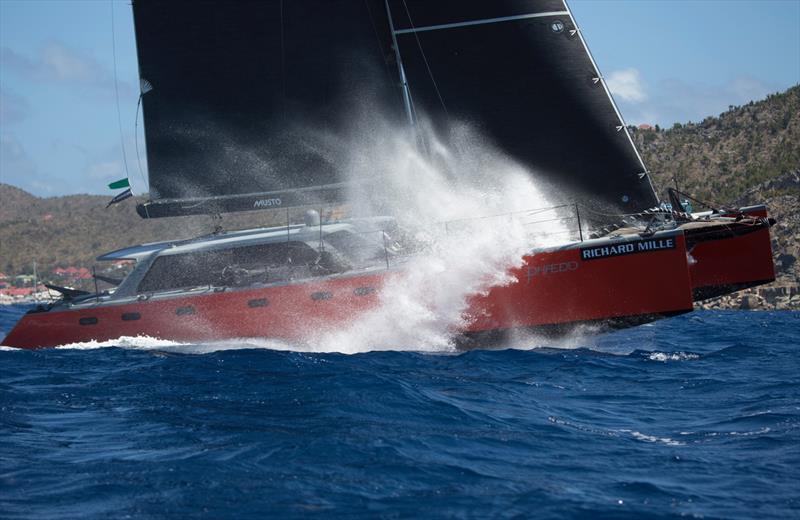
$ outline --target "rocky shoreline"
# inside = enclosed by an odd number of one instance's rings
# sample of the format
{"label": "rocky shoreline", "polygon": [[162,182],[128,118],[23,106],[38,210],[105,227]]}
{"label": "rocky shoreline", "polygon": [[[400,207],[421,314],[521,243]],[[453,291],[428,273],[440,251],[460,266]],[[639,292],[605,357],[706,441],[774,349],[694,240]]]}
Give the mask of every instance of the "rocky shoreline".
{"label": "rocky shoreline", "polygon": [[696,303],[697,308],[712,310],[734,309],[743,310],[800,310],[800,285],[772,285],[764,287],[756,287],[730,294]]}

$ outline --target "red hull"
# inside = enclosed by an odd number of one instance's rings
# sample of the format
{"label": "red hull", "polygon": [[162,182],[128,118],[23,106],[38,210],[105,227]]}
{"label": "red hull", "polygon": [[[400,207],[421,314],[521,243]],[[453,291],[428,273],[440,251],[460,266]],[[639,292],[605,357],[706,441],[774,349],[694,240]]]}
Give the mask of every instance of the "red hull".
{"label": "red hull", "polygon": [[[38,348],[94,340],[103,341],[125,336],[145,335],[179,341],[197,342],[236,338],[262,337],[301,342],[309,331],[323,331],[345,326],[380,304],[380,290],[389,276],[402,276],[402,271],[383,271],[367,275],[340,277],[254,289],[230,290],[172,297],[164,296],[122,304],[106,303],[75,309],[34,312],[26,315],[3,341],[4,345],[25,348]],[[511,271],[516,281],[506,286],[492,288],[487,294],[472,297],[467,313],[471,324],[462,333],[476,333],[526,327],[535,327],[652,315],[666,315],[689,311],[693,308],[684,236],[679,232],[660,235],[669,241],[670,248],[604,256],[582,259],[588,243],[561,250],[539,252],[525,257],[523,267]],[[620,241],[606,241],[605,245],[627,243]],[[647,239],[630,242],[632,248]]]}
{"label": "red hull", "polygon": [[684,237],[678,233],[674,249],[647,253],[582,260],[580,249],[569,249],[526,257],[524,267],[513,272],[520,283],[491,289],[487,296],[474,298],[471,303],[474,319],[469,332],[580,323],[649,315],[668,315],[692,310],[692,305]]}
{"label": "red hull", "polygon": [[769,226],[765,221],[767,216],[766,209],[762,206],[753,208],[744,212],[761,220],[745,220],[715,229],[700,228],[686,231],[688,248],[691,256],[690,265],[691,284],[695,301],[701,300],[726,294],[746,288],[771,282],[775,277]]}

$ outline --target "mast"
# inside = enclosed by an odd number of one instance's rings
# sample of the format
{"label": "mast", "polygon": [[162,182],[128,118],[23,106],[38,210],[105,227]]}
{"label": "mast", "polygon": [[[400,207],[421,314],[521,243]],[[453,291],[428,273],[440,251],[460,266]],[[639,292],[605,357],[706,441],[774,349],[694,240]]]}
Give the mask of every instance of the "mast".
{"label": "mast", "polygon": [[410,125],[415,126],[416,123],[411,100],[410,92],[404,70],[398,44],[393,22],[392,20],[391,11],[388,0],[385,0],[385,7],[388,19],[392,40],[392,46],[394,51],[397,64],[398,72],[402,87],[404,106],[408,119]]}

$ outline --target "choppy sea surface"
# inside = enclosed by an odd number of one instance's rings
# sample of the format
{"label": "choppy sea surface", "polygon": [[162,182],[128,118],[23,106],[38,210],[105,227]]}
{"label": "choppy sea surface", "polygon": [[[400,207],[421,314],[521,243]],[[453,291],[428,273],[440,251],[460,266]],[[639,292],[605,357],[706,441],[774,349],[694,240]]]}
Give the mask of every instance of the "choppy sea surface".
{"label": "choppy sea surface", "polygon": [[[356,517],[373,518],[449,517],[600,518],[799,518],[800,506],[800,312],[696,312],[623,332],[557,341],[529,338],[513,341],[503,350],[478,350],[460,354],[407,351],[323,354],[225,346],[125,342],[123,347],[49,349],[35,352],[0,349],[0,519]],[[0,307],[0,336],[7,333],[25,308]]]}

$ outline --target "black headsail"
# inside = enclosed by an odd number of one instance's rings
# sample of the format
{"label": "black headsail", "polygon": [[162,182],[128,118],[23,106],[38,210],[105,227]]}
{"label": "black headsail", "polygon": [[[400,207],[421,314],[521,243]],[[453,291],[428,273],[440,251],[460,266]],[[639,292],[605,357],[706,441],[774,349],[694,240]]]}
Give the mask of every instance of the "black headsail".
{"label": "black headsail", "polygon": [[631,140],[602,78],[564,0],[495,0],[483,2],[469,2],[462,0],[387,0],[402,64],[415,108],[425,114],[435,124],[456,120],[469,122],[508,154],[575,198],[613,211],[638,212],[657,205],[657,200],[645,167]]}
{"label": "black headsail", "polygon": [[136,208],[143,217],[206,214],[334,201],[340,198],[344,177],[329,156],[331,144],[313,133],[321,128],[331,136],[344,132],[368,97],[370,105],[402,118],[403,104],[386,9],[382,1],[324,0],[190,0],[134,0],[133,7],[140,74],[152,90],[143,94],[143,101],[151,201]]}

